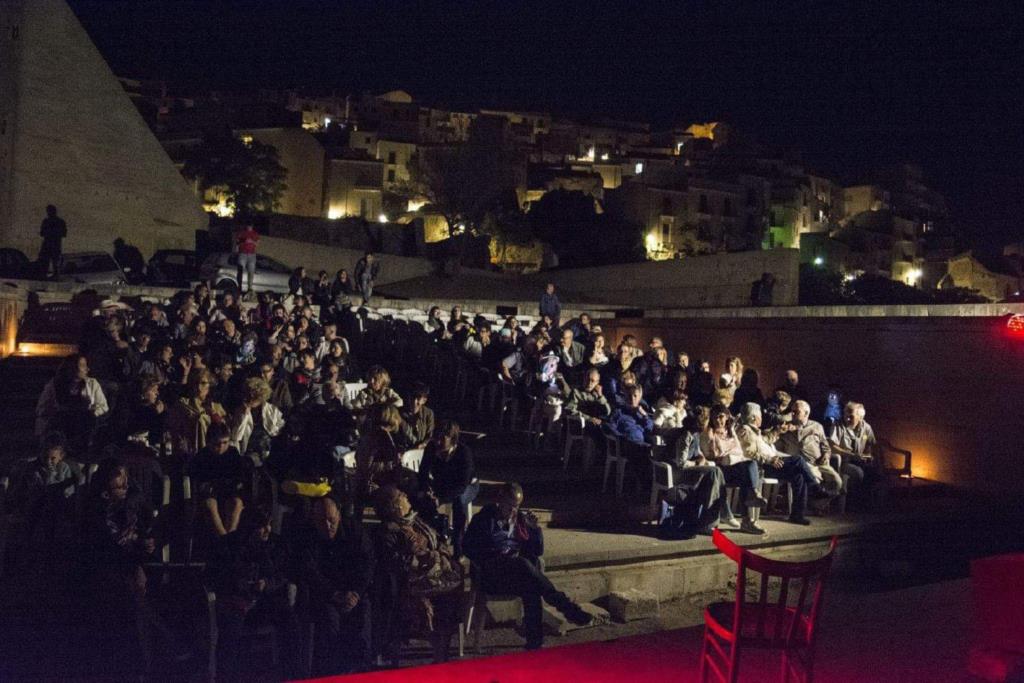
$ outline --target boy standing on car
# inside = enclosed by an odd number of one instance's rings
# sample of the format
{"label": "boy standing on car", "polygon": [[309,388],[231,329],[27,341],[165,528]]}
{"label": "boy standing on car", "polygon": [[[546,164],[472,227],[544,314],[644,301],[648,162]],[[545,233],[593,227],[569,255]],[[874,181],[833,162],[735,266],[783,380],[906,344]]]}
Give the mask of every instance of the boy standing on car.
{"label": "boy standing on car", "polygon": [[257,259],[256,250],[260,236],[251,223],[246,223],[239,228],[235,235],[235,239],[238,250],[238,263],[239,271],[238,278],[239,288],[242,289],[242,272],[245,272],[247,280],[245,294],[250,297],[254,296],[253,285]]}
{"label": "boy standing on car", "polygon": [[46,207],[47,217],[41,222],[40,235],[43,239],[38,259],[43,277],[48,275],[52,262],[54,279],[59,279],[62,256],[62,241],[67,235],[66,222],[57,215],[57,208],[51,204]]}

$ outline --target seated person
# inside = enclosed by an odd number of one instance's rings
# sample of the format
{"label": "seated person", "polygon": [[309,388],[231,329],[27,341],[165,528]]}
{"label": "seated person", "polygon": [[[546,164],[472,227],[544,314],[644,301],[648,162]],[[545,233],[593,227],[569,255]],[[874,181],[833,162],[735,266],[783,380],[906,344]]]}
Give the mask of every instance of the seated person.
{"label": "seated person", "polygon": [[217,536],[223,536],[237,529],[243,506],[243,492],[250,477],[250,470],[246,460],[231,443],[230,429],[223,423],[213,423],[207,432],[207,444],[190,462],[188,470],[192,483],[193,496],[199,501]]}
{"label": "seated person", "polygon": [[458,627],[463,581],[462,566],[455,557],[451,546],[434,528],[415,513],[405,493],[390,484],[378,490],[375,500],[375,509],[381,522],[377,534],[377,554],[378,568],[391,577],[397,594],[382,596],[383,605],[375,605],[379,617],[375,617],[374,628],[385,632],[385,648],[408,635],[429,634],[435,650],[435,661],[446,661],[449,640]]}
{"label": "seated person", "polygon": [[663,439],[670,450],[674,450],[678,439],[683,433],[685,420],[687,416],[687,395],[683,389],[675,389],[671,396],[659,398],[654,419],[655,433]]}
{"label": "seated person", "polygon": [[303,446],[298,452],[298,459],[292,462],[298,476],[313,480],[325,478],[333,481],[340,470],[342,457],[354,448],[358,438],[356,421],[344,399],[344,389],[339,383],[327,382],[322,387],[322,402],[313,405],[302,427],[301,441]]}
{"label": "seated person", "polygon": [[366,669],[370,663],[370,607],[367,595],[374,575],[374,554],[368,538],[364,535],[361,524],[354,520],[342,518],[340,503],[331,495],[313,499],[310,511],[311,526],[298,530],[292,544],[292,574],[297,580],[298,587],[315,626],[314,666],[311,674],[315,676],[333,675]]}
{"label": "seated person", "polygon": [[144,375],[138,378],[138,391],[133,394],[126,392],[122,394],[115,417],[112,431],[115,439],[122,440],[144,429],[147,443],[156,448],[160,448],[163,440],[164,426],[167,415],[165,403],[160,399],[161,381],[154,375]]}
{"label": "seated person", "polygon": [[[723,471],[726,485],[740,487],[742,522],[739,526],[742,532],[759,535],[765,534],[765,530],[756,523],[750,513],[751,509],[764,507],[766,501],[760,495],[760,474],[756,462],[747,458],[733,427],[733,421],[726,405],[718,404],[711,408],[709,423],[700,438],[700,450],[704,457],[716,463]],[[733,528],[737,527],[735,518],[723,519],[722,523]]]}
{"label": "seated person", "polygon": [[375,406],[392,406],[397,409],[403,406],[402,398],[391,388],[391,378],[387,370],[381,366],[373,366],[367,372],[367,386],[361,390],[351,402],[351,408],[358,415],[364,414],[371,408]]}
{"label": "seated person", "polygon": [[781,432],[782,427],[792,421],[793,416],[791,411],[792,405],[792,400],[789,394],[782,390],[774,392],[766,401],[764,406],[763,415],[762,430],[766,432],[770,431],[777,432]]}
{"label": "seated person", "polygon": [[408,449],[424,449],[433,435],[435,427],[435,419],[434,412],[427,405],[431,388],[421,382],[416,382],[413,387],[409,401],[400,412],[402,417],[402,426],[400,431],[402,446]]}
{"label": "seated person", "polygon": [[127,469],[115,457],[101,461],[93,477],[85,512],[81,559],[86,575],[86,584],[83,595],[97,599],[96,609],[119,609],[133,616],[141,638],[143,653],[148,656],[150,649],[149,643],[153,628],[169,639],[169,633],[147,603],[147,578],[143,565],[153,560],[157,546],[153,512],[135,489],[130,487]]}
{"label": "seated person", "polygon": [[24,539],[31,544],[37,528],[42,525],[51,540],[56,534],[58,524],[70,521],[73,510],[72,498],[76,490],[77,476],[65,459],[66,455],[63,436],[57,432],[51,432],[44,439],[37,458],[22,469],[12,472],[8,508],[25,521]]}
{"label": "seated person", "polygon": [[633,445],[642,446],[650,443],[654,432],[654,422],[653,417],[649,409],[643,401],[643,389],[638,385],[631,385],[626,388],[627,403],[613,411],[604,426],[605,432],[620,438]]}
{"label": "seated person", "polygon": [[611,415],[611,406],[605,397],[601,384],[601,377],[598,369],[592,367],[586,373],[582,385],[577,388],[571,388],[564,378],[558,377],[559,384],[564,402],[564,410],[569,414],[581,415],[584,419],[584,430],[591,438],[600,443],[601,439],[601,423]]}
{"label": "seated person", "polygon": [[721,519],[731,519],[732,515],[727,498],[723,495],[725,490],[723,470],[707,460],[700,452],[700,434],[708,419],[708,410],[701,408],[703,418],[689,414],[685,419],[675,447],[659,451],[659,458],[672,466],[674,489],[665,493],[665,504],[672,507],[671,519],[665,521],[669,511],[662,509],[662,527],[672,529],[667,535],[686,538],[696,534],[710,535]]}
{"label": "seated person", "polygon": [[843,488],[841,475],[830,465],[831,449],[821,424],[810,419],[810,406],[805,400],[796,400],[793,407],[793,418],[790,424],[782,428],[782,434],[775,445],[779,450],[790,455],[798,455],[804,458],[812,468],[823,490],[833,496],[841,493]]}
{"label": "seated person", "polygon": [[456,559],[462,555],[462,539],[467,521],[467,510],[479,492],[479,484],[474,481],[475,474],[472,453],[468,446],[459,442],[460,430],[458,423],[446,419],[440,426],[425,450],[418,474],[419,493],[424,497],[425,511],[437,515],[437,506],[441,504],[451,504],[453,520],[452,539]]}
{"label": "seated person", "polygon": [[759,387],[759,373],[755,370],[751,368],[743,369],[739,385],[736,389],[730,409],[733,414],[737,415],[742,411],[743,407],[746,403],[754,403],[760,406],[764,405],[765,399]]}
{"label": "seated person", "polygon": [[269,383],[261,377],[251,377],[246,380],[243,390],[242,403],[231,418],[232,444],[240,453],[252,459],[255,466],[265,462],[270,455],[272,441],[280,435],[285,425],[285,419],[280,410],[269,401],[272,391]]}
{"label": "seated person", "polygon": [[371,501],[371,496],[377,488],[386,484],[398,482],[401,477],[401,453],[395,442],[395,438],[401,426],[401,417],[397,408],[392,405],[374,405],[370,411],[355,452],[356,469],[354,487],[357,516],[361,518],[362,507]]}
{"label": "seated person", "polygon": [[880,477],[874,457],[874,452],[877,441],[872,428],[865,420],[866,411],[863,404],[850,401],[845,405],[842,421],[836,425],[830,440],[833,451],[842,457],[841,474],[848,476],[848,484],[852,493],[863,489],[877,481]]}
{"label": "seated person", "polygon": [[737,430],[737,435],[746,457],[764,467],[765,473],[790,483],[793,494],[792,507],[789,517],[791,523],[802,525],[810,524],[806,517],[808,488],[817,488],[818,481],[806,460],[796,456],[787,456],[779,452],[772,444],[774,437],[767,436],[761,431],[762,417],[760,406],[752,402],[744,405],[739,420],[741,425]]}
{"label": "seated person", "polygon": [[138,488],[145,501],[159,509],[163,504],[163,470],[157,457],[159,450],[147,444],[147,431],[143,431],[130,435],[121,449],[121,458],[128,471],[131,485]]}
{"label": "seated person", "polygon": [[287,570],[287,556],[279,539],[271,533],[271,517],[266,511],[255,508],[247,508],[241,519],[238,529],[217,539],[207,563],[205,584],[216,594],[217,624],[217,662],[219,675],[230,678],[242,676],[245,667],[242,637],[247,629],[252,631],[264,624],[273,624],[284,669],[284,677],[290,679],[299,677],[298,656],[298,623],[288,595]]}
{"label": "seated person", "polygon": [[573,623],[583,625],[590,623],[590,615],[563,593],[557,590],[541,569],[540,560],[544,549],[542,532],[534,514],[520,509],[524,494],[519,484],[509,483],[503,486],[497,503],[488,505],[475,515],[467,530],[464,541],[464,551],[480,572],[481,588],[487,593],[516,595],[522,598],[527,649],[539,649],[543,644],[542,599],[559,610]]}
{"label": "seated person", "polygon": [[583,343],[574,340],[573,329],[564,329],[561,333],[560,342],[557,348],[553,349],[559,361],[559,369],[564,375],[572,377],[578,374],[578,370],[582,368],[586,360],[586,348]]}

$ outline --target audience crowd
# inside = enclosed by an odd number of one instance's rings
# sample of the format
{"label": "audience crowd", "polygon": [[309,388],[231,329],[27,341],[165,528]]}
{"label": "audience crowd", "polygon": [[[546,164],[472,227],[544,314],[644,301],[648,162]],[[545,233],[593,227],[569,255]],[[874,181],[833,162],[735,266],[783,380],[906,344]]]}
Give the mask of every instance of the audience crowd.
{"label": "audience crowd", "polygon": [[[582,434],[599,453],[618,443],[630,476],[649,486],[654,461],[667,463],[675,485],[662,496],[661,528],[669,537],[708,533],[717,526],[763,535],[756,511],[766,506],[762,483],[767,476],[792,487],[789,522],[808,525],[807,507],[847,493],[863,497],[879,477],[864,405],[843,401],[837,388],[813,411],[795,369],[766,397],[758,373],[731,356],[715,375],[710,362],[628,334],[614,347],[586,313],[565,321],[553,284],[542,295],[537,322],[526,329],[514,315],[498,321],[433,307],[420,323],[382,319],[373,309],[350,305],[347,273],[339,272],[335,282],[300,277],[283,300],[265,292],[244,306],[230,290],[217,297],[203,284],[163,302],[128,306],[105,301],[82,329],[78,353],[65,359],[38,399],[35,428],[40,454],[12,470],[6,511],[21,520],[15,534],[23,545],[59,537],[64,524],[90,594],[106,611],[130,615],[144,656],[154,648],[181,651],[150,598],[153,578],[173,565],[200,571],[203,585],[215,603],[217,669],[223,676],[241,676],[247,664],[245,638],[262,624],[273,624],[285,676],[366,670],[375,657],[394,658],[396,646],[412,635],[427,636],[442,660],[460,619],[464,585],[470,580],[487,592],[522,596],[527,647],[542,645],[542,600],[576,623],[588,623],[589,615],[553,586],[543,573],[543,534],[535,516],[521,508],[523,489],[510,483],[470,521],[471,508],[480,491],[470,441],[456,420],[435,418],[430,399],[441,391],[454,409],[477,399],[481,411],[505,402],[518,405],[534,431],[552,423]],[[312,671],[305,671],[300,643],[308,641]],[[737,506],[730,505],[727,489],[738,488]]]}

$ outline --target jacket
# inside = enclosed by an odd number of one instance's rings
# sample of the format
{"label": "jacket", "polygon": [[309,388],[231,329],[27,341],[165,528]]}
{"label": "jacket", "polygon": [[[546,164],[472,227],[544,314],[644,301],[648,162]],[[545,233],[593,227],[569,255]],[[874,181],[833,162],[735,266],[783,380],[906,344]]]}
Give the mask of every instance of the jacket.
{"label": "jacket", "polygon": [[649,414],[641,415],[638,410],[626,406],[615,410],[604,426],[605,430],[615,436],[625,439],[630,442],[639,445],[646,444],[654,429],[654,420]]}
{"label": "jacket", "polygon": [[549,294],[545,292],[540,296],[539,309],[539,315],[542,317],[546,316],[556,323],[559,321],[561,308],[557,294]]}
{"label": "jacket", "polygon": [[748,424],[743,424],[736,431],[744,456],[748,459],[763,465],[773,460],[781,455],[762,433],[760,429]]}
{"label": "jacket", "polygon": [[565,410],[570,413],[578,413],[588,417],[594,417],[603,419],[609,417],[611,413],[611,407],[603,392],[591,391],[580,388],[571,388],[562,380],[560,385],[565,403]]}
{"label": "jacket", "polygon": [[375,559],[371,543],[358,522],[343,518],[333,539],[324,539],[311,527],[307,527],[296,534],[291,550],[291,573],[296,582],[309,590],[312,604],[329,602],[335,592],[353,592],[361,596],[366,594],[374,575]]}
{"label": "jacket", "polygon": [[777,443],[778,449],[790,455],[800,455],[812,465],[828,465],[831,454],[831,449],[822,424],[809,419],[804,425],[797,425],[797,429],[783,433]]}
{"label": "jacket", "polygon": [[[60,408],[57,398],[54,384],[51,379],[45,386],[37,402],[36,411],[35,434],[40,437],[48,431],[50,422],[57,416]],[[99,417],[109,412],[109,407],[102,389],[98,381],[91,377],[87,377],[83,383],[82,394],[87,408],[94,417]]]}
{"label": "jacket", "polygon": [[[249,440],[252,435],[254,427],[254,421],[250,410],[243,405],[236,411],[231,422],[232,430],[232,445],[238,448],[241,453],[246,453]],[[279,436],[285,425],[285,420],[281,411],[267,400],[261,407],[263,428],[269,436],[274,437]]]}
{"label": "jacket", "polygon": [[452,454],[446,459],[439,458],[437,443],[432,441],[426,446],[418,474],[419,484],[421,491],[431,487],[440,499],[454,498],[469,486],[474,476],[474,464],[471,450],[463,444],[458,444]]}
{"label": "jacket", "polygon": [[511,526],[506,521],[501,519],[497,504],[488,504],[474,516],[463,537],[463,551],[476,565],[504,555],[517,554],[538,559],[543,555],[544,547],[543,534],[541,528],[529,526],[522,511],[518,512]]}

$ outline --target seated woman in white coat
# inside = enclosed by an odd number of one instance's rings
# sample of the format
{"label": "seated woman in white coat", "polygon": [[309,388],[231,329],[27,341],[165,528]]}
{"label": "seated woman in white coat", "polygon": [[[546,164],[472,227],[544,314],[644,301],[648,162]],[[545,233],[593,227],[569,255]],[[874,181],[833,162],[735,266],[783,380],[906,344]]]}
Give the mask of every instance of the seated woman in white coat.
{"label": "seated woman in white coat", "polygon": [[247,379],[244,389],[242,404],[232,417],[231,423],[232,431],[232,445],[236,447],[242,455],[247,456],[258,466],[262,465],[270,455],[271,441],[281,433],[285,425],[284,417],[280,410],[268,401],[272,393],[270,385],[263,378],[255,377]]}
{"label": "seated woman in white coat", "polygon": [[64,360],[53,379],[46,384],[36,406],[35,434],[40,437],[52,431],[62,432],[70,449],[76,454],[87,448],[97,420],[109,412],[108,403],[99,382],[90,376],[87,359],[82,354],[73,354]]}

